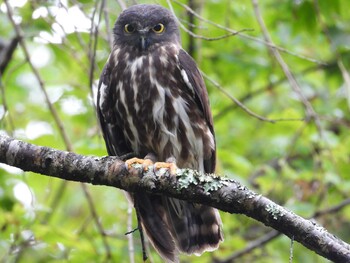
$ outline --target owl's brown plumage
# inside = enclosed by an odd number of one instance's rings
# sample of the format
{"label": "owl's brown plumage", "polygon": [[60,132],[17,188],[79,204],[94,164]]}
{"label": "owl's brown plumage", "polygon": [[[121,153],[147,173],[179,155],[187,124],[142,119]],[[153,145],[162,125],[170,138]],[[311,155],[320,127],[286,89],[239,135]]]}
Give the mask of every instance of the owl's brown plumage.
{"label": "owl's brown plumage", "polygon": [[[114,29],[114,46],[100,79],[97,108],[99,119],[109,155],[119,156],[133,151],[139,159],[151,154],[159,161],[176,160],[176,165],[181,168],[190,168],[209,173],[214,172],[216,146],[212,119],[207,92],[201,75],[194,61],[181,47],[178,27],[172,14],[166,9],[157,5],[135,5],[123,11],[116,22]],[[144,192],[130,194],[137,206],[141,223],[150,241],[163,258],[176,263],[178,252],[193,253],[199,254],[204,251],[216,249],[223,238],[221,230],[221,221],[218,211],[213,208],[159,195],[151,195]]]}

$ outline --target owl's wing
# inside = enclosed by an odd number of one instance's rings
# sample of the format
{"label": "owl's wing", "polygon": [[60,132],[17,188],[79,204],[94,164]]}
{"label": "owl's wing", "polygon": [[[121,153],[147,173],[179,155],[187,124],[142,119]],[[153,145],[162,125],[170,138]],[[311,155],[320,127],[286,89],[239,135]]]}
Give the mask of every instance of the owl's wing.
{"label": "owl's wing", "polygon": [[[118,156],[132,152],[131,148],[127,143],[124,136],[122,128],[118,119],[119,115],[116,108],[116,96],[114,96],[110,89],[115,90],[116,84],[112,72],[113,68],[108,61],[103,70],[98,87],[97,101],[97,105],[96,105],[98,117],[107,149],[109,155]],[[157,195],[149,195],[142,191],[139,191],[132,194],[130,193],[125,193],[129,201],[137,203],[138,212],[141,219],[141,223],[151,242],[160,254],[172,262],[177,262],[177,250],[173,239],[164,221],[166,210],[163,205],[161,196]]]}
{"label": "owl's wing", "polygon": [[112,67],[108,61],[103,70],[100,79],[98,87],[97,102],[96,109],[97,107],[97,113],[107,150],[109,155],[114,156],[120,156],[132,152],[126,141],[123,133],[123,129],[120,127],[118,117],[116,106],[116,96],[112,96],[110,89],[114,89],[116,84],[111,76]]}
{"label": "owl's wing", "polygon": [[[200,72],[195,62],[189,54],[182,49],[181,48],[178,55],[182,76],[189,89],[193,91],[197,105],[202,111],[207,124],[215,139],[215,135],[213,125],[213,121],[209,101],[207,90],[204,81]],[[216,161],[216,150],[214,149],[210,158],[204,160],[204,164],[205,172],[209,173],[213,173],[215,169]]]}

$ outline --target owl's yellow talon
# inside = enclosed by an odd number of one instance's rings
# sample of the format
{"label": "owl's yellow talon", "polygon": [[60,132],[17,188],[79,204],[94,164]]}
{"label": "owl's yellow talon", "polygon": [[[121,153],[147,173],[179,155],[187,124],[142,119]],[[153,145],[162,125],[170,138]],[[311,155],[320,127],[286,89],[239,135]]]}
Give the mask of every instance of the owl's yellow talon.
{"label": "owl's yellow talon", "polygon": [[176,172],[178,168],[176,164],[171,162],[157,162],[155,163],[154,164],[154,169],[157,170],[161,169],[162,168],[168,169],[171,175],[176,175]]}
{"label": "owl's yellow talon", "polygon": [[153,165],[153,162],[149,159],[132,158],[125,161],[125,162],[127,166],[128,171],[129,170],[133,164],[139,164],[143,166],[143,170],[146,171],[148,170],[148,167]]}

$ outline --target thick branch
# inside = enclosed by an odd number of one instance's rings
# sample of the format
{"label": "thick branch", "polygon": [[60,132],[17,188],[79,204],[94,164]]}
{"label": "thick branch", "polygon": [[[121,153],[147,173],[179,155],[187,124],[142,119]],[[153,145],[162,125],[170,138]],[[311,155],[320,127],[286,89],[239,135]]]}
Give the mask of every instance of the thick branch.
{"label": "thick branch", "polygon": [[156,194],[161,194],[215,207],[226,212],[244,214],[261,222],[277,230],[299,242],[306,247],[335,262],[350,262],[350,245],[346,243],[329,233],[325,229],[313,222],[305,219],[287,210],[268,199],[251,191],[236,181],[212,175],[205,175],[189,169],[179,169],[176,176],[170,176],[166,170],[160,170],[155,173],[153,169],[143,172],[141,167],[135,167],[131,171],[127,170],[124,162],[115,157],[105,157],[99,158],[79,155],[71,152],[61,151],[46,147],[37,146],[10,138],[4,135],[0,135],[0,162],[20,168],[24,170],[68,180],[115,187],[129,191],[145,191]]}

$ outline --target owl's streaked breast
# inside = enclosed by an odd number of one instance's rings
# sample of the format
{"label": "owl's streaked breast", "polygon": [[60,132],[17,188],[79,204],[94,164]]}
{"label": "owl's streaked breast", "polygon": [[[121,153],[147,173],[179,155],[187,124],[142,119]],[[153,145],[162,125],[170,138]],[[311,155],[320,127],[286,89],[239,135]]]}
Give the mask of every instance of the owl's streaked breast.
{"label": "owl's streaked breast", "polygon": [[[155,153],[161,162],[171,157],[176,157],[178,167],[187,166],[203,170],[203,163],[204,153],[210,150],[203,147],[214,149],[214,138],[210,131],[207,127],[202,113],[198,109],[194,101],[193,92],[186,82],[183,71],[179,68],[177,55],[178,47],[172,44],[164,46],[154,47],[152,51],[141,56],[133,56],[132,50],[115,49],[108,61],[112,67],[113,83],[110,87],[115,87],[115,90],[106,91],[104,97],[115,96],[115,102],[116,112],[121,113],[116,117],[124,128],[124,135],[136,153],[145,155],[151,152]],[[204,142],[211,142],[204,147]],[[128,116],[123,120],[121,116]]]}

